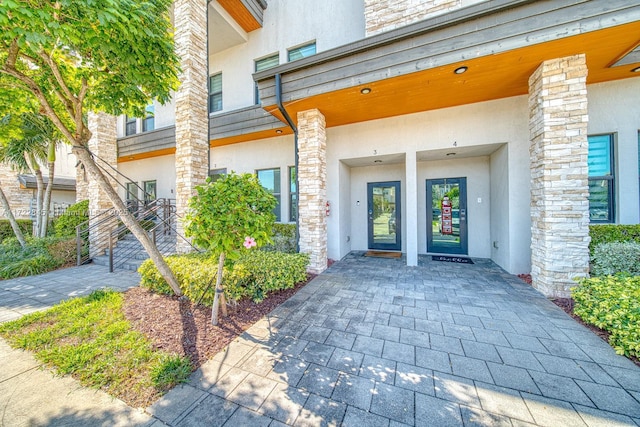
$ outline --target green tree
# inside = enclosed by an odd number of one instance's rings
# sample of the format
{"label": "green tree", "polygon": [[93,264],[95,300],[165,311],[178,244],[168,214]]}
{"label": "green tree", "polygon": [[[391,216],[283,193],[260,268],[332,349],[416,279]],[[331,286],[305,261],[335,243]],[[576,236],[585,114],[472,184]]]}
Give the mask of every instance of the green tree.
{"label": "green tree", "polygon": [[218,321],[218,309],[221,308],[223,316],[226,316],[226,305],[222,283],[225,258],[235,259],[244,248],[249,249],[253,246],[261,246],[270,242],[276,215],[272,212],[277,203],[275,197],[261,185],[255,175],[231,173],[212,183],[196,187],[197,194],[190,201],[190,209],[185,218],[186,225],[185,229],[187,237],[192,237],[194,244],[213,253],[219,257],[214,300],[212,310],[212,324],[216,325]]}
{"label": "green tree", "polygon": [[11,113],[38,112],[50,119],[63,136],[72,146],[72,151],[82,163],[85,169],[107,195],[124,223],[140,242],[176,294],[181,294],[177,281],[161,255],[144,230],[131,214],[96,164],[87,146],[91,134],[85,119],[88,112],[104,112],[114,115],[127,114],[141,117],[151,98],[163,103],[169,100],[171,90],[177,87],[178,59],[174,51],[169,12],[172,0],[103,0],[97,1],[73,0],[39,1],[1,0],[0,5],[0,115]]}

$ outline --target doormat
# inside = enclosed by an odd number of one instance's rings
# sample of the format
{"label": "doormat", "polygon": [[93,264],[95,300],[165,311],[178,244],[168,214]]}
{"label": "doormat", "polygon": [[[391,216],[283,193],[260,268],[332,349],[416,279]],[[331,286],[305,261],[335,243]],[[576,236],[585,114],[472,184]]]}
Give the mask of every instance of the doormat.
{"label": "doormat", "polygon": [[395,252],[373,251],[369,251],[364,254],[364,256],[370,257],[391,258],[400,258],[402,254],[399,252]]}
{"label": "doormat", "polygon": [[451,256],[433,255],[431,260],[438,261],[452,262],[459,263],[474,264],[474,262],[469,258],[463,257]]}

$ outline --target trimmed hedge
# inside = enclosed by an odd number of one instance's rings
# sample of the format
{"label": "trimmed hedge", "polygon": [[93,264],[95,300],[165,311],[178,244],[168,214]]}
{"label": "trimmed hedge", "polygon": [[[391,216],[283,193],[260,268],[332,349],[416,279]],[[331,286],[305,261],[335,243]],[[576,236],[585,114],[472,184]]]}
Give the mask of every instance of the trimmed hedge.
{"label": "trimmed hedge", "polygon": [[587,323],[592,324],[611,333],[609,341],[617,353],[631,356],[640,357],[640,276],[608,276],[581,280],[579,286],[572,289],[572,295],[575,302],[574,313]]}
{"label": "trimmed hedge", "polygon": [[[228,299],[237,301],[245,298],[249,298],[256,302],[260,302],[271,292],[279,290],[293,288],[296,283],[304,281],[307,277],[306,270],[309,260],[307,254],[289,254],[252,250],[241,255],[239,259],[226,262],[224,270],[224,280],[225,294]],[[215,277],[216,279],[218,258],[208,253],[201,254],[194,253],[190,254],[169,256],[165,259],[174,273],[184,295],[192,301],[208,305],[213,304]],[[164,280],[151,260],[145,260],[138,270],[141,276],[141,286],[162,294],[172,294],[172,290]]]}
{"label": "trimmed hedge", "polygon": [[265,251],[273,251],[293,254],[296,253],[296,224],[282,223],[275,223],[273,227],[273,243],[260,248]]}
{"label": "trimmed hedge", "polygon": [[[8,219],[0,219],[0,243],[8,238],[15,237],[14,231],[13,230]],[[32,234],[33,226],[32,220],[26,219],[18,219],[17,222],[19,227],[22,231],[25,236],[26,237]]]}
{"label": "trimmed hedge", "polygon": [[592,276],[601,276],[614,275],[620,273],[624,273],[632,275],[640,275],[640,243],[632,242],[614,242],[612,243],[603,243],[596,246],[592,258]]}
{"label": "trimmed hedge", "polygon": [[640,224],[629,225],[615,224],[596,224],[594,225],[590,225],[590,231],[591,241],[589,247],[591,256],[593,256],[596,247],[602,243],[625,242],[633,242],[640,243]]}

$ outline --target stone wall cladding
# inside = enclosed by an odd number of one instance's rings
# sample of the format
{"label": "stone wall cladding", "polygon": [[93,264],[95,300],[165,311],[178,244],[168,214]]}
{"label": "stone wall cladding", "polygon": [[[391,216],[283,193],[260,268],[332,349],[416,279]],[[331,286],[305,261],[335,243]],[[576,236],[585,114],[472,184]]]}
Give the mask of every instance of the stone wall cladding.
{"label": "stone wall cladding", "polygon": [[584,55],[577,55],[543,62],[530,78],[529,85],[531,182],[532,258],[532,272],[533,286],[549,297],[567,297],[571,287],[576,285],[574,278],[588,276],[589,255],[588,248],[589,241],[588,164],[588,146],[587,131],[588,117],[586,80],[588,72]]}
{"label": "stone wall cladding", "polygon": [[80,202],[89,198],[88,189],[88,175],[82,166],[78,165],[76,168],[76,202]]}
{"label": "stone wall cladding", "polygon": [[310,254],[310,261],[309,272],[319,273],[327,269],[327,231],[326,208],[327,197],[326,182],[326,128],[325,117],[318,109],[298,112],[298,156],[299,208],[300,252]]}
{"label": "stone wall cladding", "polygon": [[[203,184],[208,174],[209,139],[208,132],[207,46],[207,31],[206,27],[207,5],[206,0],[177,0],[174,4],[175,28],[175,47],[180,60],[181,72],[179,76],[181,84],[175,96],[176,122],[176,206],[178,214],[183,216],[187,209],[189,200],[195,193],[195,186]],[[187,252],[192,249],[184,239],[178,239],[178,252]],[[184,235],[182,222],[178,220],[178,233]]]}
{"label": "stone wall cladding", "polygon": [[[88,117],[88,127],[92,134],[91,138],[88,143],[88,148],[94,156],[96,163],[102,168],[108,170],[112,167],[117,169],[117,144],[116,117],[102,112],[98,113],[89,112]],[[98,218],[97,215],[114,208],[106,193],[99,186],[98,182],[87,174],[87,180],[86,189],[89,202],[90,228],[94,221],[100,221],[102,217]],[[116,227],[117,223],[114,219],[112,224],[103,224],[90,232],[90,257],[101,255],[108,247],[108,237],[103,230]],[[108,176],[106,177],[117,192],[117,182]],[[110,171],[111,175],[115,174]]]}
{"label": "stone wall cladding", "polygon": [[365,10],[366,36],[369,36],[404,26],[461,7],[462,0],[365,0]]}
{"label": "stone wall cladding", "polygon": [[[12,170],[10,166],[5,164],[0,164],[0,185],[9,203],[12,212],[17,219],[29,219],[31,216],[30,207],[31,199],[34,198],[34,191],[29,189],[21,189],[18,179],[18,171]],[[2,211],[2,218],[7,218],[6,212]]]}

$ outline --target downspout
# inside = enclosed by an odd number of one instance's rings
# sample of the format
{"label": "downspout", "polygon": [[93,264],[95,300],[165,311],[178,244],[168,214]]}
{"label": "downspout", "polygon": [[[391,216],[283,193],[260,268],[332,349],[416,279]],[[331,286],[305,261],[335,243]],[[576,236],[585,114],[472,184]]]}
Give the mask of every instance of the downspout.
{"label": "downspout", "polygon": [[210,108],[209,102],[210,84],[210,78],[209,73],[210,71],[209,62],[209,5],[212,0],[208,0],[206,6],[206,19],[205,23],[206,27],[206,72],[207,84],[206,82],[207,90],[206,106],[207,112],[207,138],[208,154],[207,158],[208,162],[207,177],[208,179],[211,169],[211,147],[210,143],[211,131]]}
{"label": "downspout", "polygon": [[298,147],[298,130],[285,108],[282,102],[282,89],[281,74],[279,73],[275,75],[276,95],[276,103],[279,110],[294,133],[294,153],[295,181],[297,196],[296,202],[298,206],[295,220],[296,226],[295,243],[296,252],[299,252],[299,241],[300,237],[299,226],[299,202],[300,198],[299,175],[298,168],[299,164]]}

